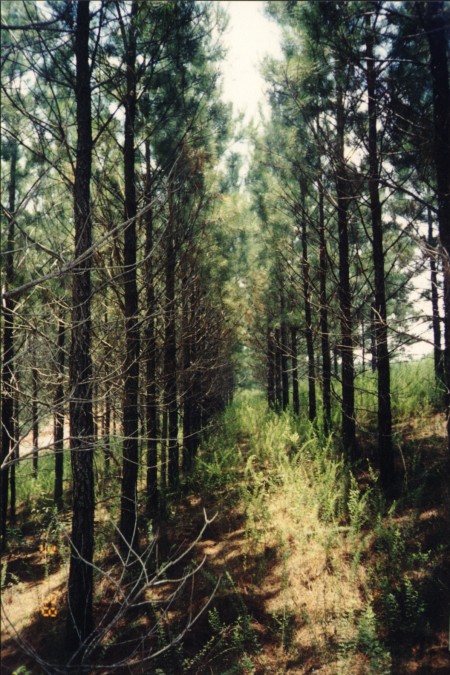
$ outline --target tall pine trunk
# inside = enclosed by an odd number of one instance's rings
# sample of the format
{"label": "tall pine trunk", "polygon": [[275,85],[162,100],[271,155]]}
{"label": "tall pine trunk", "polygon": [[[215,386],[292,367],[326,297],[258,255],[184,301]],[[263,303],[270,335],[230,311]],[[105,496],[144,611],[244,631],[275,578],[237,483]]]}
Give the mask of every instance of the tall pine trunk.
{"label": "tall pine trunk", "polygon": [[273,330],[269,326],[267,329],[267,399],[269,407],[273,409],[275,406],[275,350]]}
{"label": "tall pine trunk", "polygon": [[158,416],[156,370],[157,366],[156,355],[156,329],[155,325],[156,307],[154,268],[153,262],[154,256],[153,210],[151,206],[152,198],[152,178],[150,148],[150,144],[147,139],[145,146],[146,162],[146,193],[145,197],[148,210],[145,215],[145,249],[146,299],[146,317],[145,340],[146,362],[146,399],[145,403],[146,417],[147,450],[146,499],[147,514],[155,515],[158,509],[157,455],[158,421]]}
{"label": "tall pine trunk", "polygon": [[386,491],[392,487],[395,477],[395,470],[392,437],[392,419],[390,381],[390,367],[385,286],[385,269],[383,239],[382,210],[379,193],[379,166],[377,128],[376,74],[374,61],[373,36],[370,14],[366,13],[365,17],[366,31],[366,51],[367,59],[366,68],[368,103],[369,192],[372,230],[372,249],[375,283],[375,295],[373,307],[375,321],[377,368],[378,382],[377,387],[378,409],[378,453],[381,484]]}
{"label": "tall pine trunk", "polygon": [[289,407],[289,385],[288,358],[289,350],[288,327],[286,319],[286,305],[284,291],[281,287],[280,294],[281,324],[280,333],[281,367],[282,397],[282,409],[285,410]]}
{"label": "tall pine trunk", "polygon": [[169,187],[169,221],[166,236],[166,261],[165,278],[166,282],[165,313],[164,367],[164,405],[167,416],[168,483],[171,488],[175,487],[179,480],[178,414],[177,389],[177,360],[176,327],[175,286],[175,267],[176,261],[174,237],[174,221],[175,217],[173,199],[173,183]]}
{"label": "tall pine trunk", "polygon": [[282,409],[282,369],[281,346],[281,329],[276,327],[274,340],[275,346],[275,409],[279,411]]}
{"label": "tall pine trunk", "polygon": [[192,368],[193,364],[193,349],[194,335],[193,314],[191,302],[192,298],[191,285],[192,273],[190,273],[188,262],[184,260],[184,272],[182,286],[182,336],[181,340],[182,346],[183,390],[182,394],[183,406],[183,471],[188,472],[193,468],[194,458],[193,409],[194,405],[195,393]]}
{"label": "tall pine trunk", "polygon": [[136,28],[137,2],[132,2],[131,15],[126,47],[126,83],[124,140],[125,220],[130,221],[124,232],[124,291],[125,337],[126,346],[123,417],[123,460],[120,526],[121,536],[120,543],[125,552],[128,546],[137,547],[137,492],[139,453],[138,443],[139,431],[138,397],[139,375],[139,338],[138,315],[138,298],[136,274],[137,245],[136,228],[137,207],[135,181],[135,152],[134,148],[135,134],[136,100]]}
{"label": "tall pine trunk", "polygon": [[339,70],[336,75],[337,80],[336,91],[336,113],[337,135],[336,143],[337,157],[336,184],[338,219],[339,282],[339,293],[341,340],[339,345],[342,363],[342,439],[344,450],[351,460],[356,459],[355,395],[354,388],[354,350],[352,326],[352,303],[350,283],[349,239],[348,232],[348,211],[350,198],[348,180],[344,154],[344,107],[342,87],[339,83]]}
{"label": "tall pine trunk", "polygon": [[[2,303],[3,319],[3,346],[1,412],[1,421],[2,425],[1,438],[2,442],[1,451],[1,465],[5,461],[11,451],[14,437],[14,300],[6,297]],[[9,190],[9,206],[7,246],[4,269],[6,290],[10,289],[13,283],[14,275],[15,207],[18,150],[15,141],[11,149],[11,156]],[[8,468],[2,468],[0,480],[1,494],[1,550],[5,549],[7,542],[7,522],[8,502],[9,472]]]}
{"label": "tall pine trunk", "polygon": [[[74,266],[72,281],[72,337],[69,374],[70,382],[70,438],[73,487],[73,505],[70,564],[68,588],[67,644],[70,651],[77,652],[75,660],[82,660],[82,645],[93,631],[93,586],[94,508],[93,438],[91,339],[91,256],[86,256]],[[90,2],[78,0],[76,11],[75,47],[76,65],[76,90],[77,140],[74,194],[75,256],[78,260],[92,245],[92,227],[90,197],[92,157],[91,89],[89,56]]]}
{"label": "tall pine trunk", "polygon": [[291,344],[292,366],[292,384],[293,392],[292,396],[293,404],[293,411],[295,415],[299,415],[300,413],[299,387],[298,366],[298,352],[297,331],[297,327],[293,326],[291,328]]}
{"label": "tall pine trunk", "polygon": [[319,184],[319,295],[319,313],[321,345],[322,369],[323,423],[324,434],[328,434],[331,429],[331,359],[329,339],[327,284],[327,253],[325,235],[324,196],[324,191],[321,177]]}
{"label": "tall pine trunk", "polygon": [[13,525],[16,521],[17,486],[16,483],[16,461],[19,457],[19,403],[20,387],[18,379],[18,372],[15,372],[15,382],[14,401],[13,408],[14,412],[13,417],[13,444],[14,448],[12,458],[12,463],[10,467],[10,477],[9,481],[10,487],[10,509],[9,513],[11,522]]}
{"label": "tall pine trunk", "polygon": [[202,406],[199,393],[202,389],[202,371],[199,357],[201,353],[200,342],[202,336],[201,319],[201,302],[200,281],[196,275],[191,284],[190,308],[192,336],[191,347],[191,362],[193,364],[192,382],[193,392],[191,406],[191,420],[192,450],[195,458],[200,442],[200,437],[202,429]]}
{"label": "tall pine trunk", "polygon": [[31,374],[32,384],[32,438],[33,448],[32,452],[33,472],[33,477],[37,479],[38,471],[38,454],[39,428],[38,405],[38,390],[39,386],[37,363],[37,331],[33,331],[32,360]]}
{"label": "tall pine trunk", "polygon": [[55,465],[54,490],[54,502],[59,512],[63,507],[63,485],[64,455],[63,451],[64,439],[64,376],[65,354],[64,350],[65,344],[65,324],[61,315],[58,319],[57,349],[56,354],[56,386],[54,396],[54,429],[53,433],[54,439]]}
{"label": "tall pine trunk", "polygon": [[316,417],[316,380],[314,354],[314,348],[311,303],[310,296],[311,292],[310,287],[309,268],[307,238],[305,203],[305,190],[303,184],[301,187],[301,232],[302,254],[302,279],[305,316],[305,332],[308,360],[308,398],[309,402],[308,409],[308,417],[312,423]]}
{"label": "tall pine trunk", "polygon": [[431,294],[432,316],[432,322],[434,349],[434,364],[435,376],[437,380],[443,381],[443,358],[441,344],[441,321],[439,309],[438,288],[438,271],[436,247],[436,240],[433,234],[433,223],[431,209],[428,209],[428,251],[430,262],[430,276]]}
{"label": "tall pine trunk", "polygon": [[430,52],[430,66],[433,96],[434,134],[434,163],[436,167],[439,234],[443,257],[444,295],[444,383],[446,391],[447,423],[448,447],[450,452],[450,160],[450,87],[449,82],[447,28],[444,13],[444,2],[434,2],[428,1],[425,8],[424,24]]}

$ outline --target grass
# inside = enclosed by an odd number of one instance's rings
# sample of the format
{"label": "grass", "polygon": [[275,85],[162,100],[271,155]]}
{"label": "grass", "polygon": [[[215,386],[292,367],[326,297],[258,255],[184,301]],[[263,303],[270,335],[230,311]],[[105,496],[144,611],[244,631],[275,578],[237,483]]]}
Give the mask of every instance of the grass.
{"label": "grass", "polygon": [[[305,418],[295,419],[288,410],[279,415],[269,410],[262,395],[254,391],[241,393],[227,414],[227,428],[239,430],[222,453],[212,440],[213,453],[206,451],[197,470],[214,466],[215,475],[221,476],[222,484],[232,483],[235,500],[244,505],[246,520],[246,558],[276,550],[276,566],[271,559],[259,566],[257,583],[276,583],[279,591],[265,605],[280,650],[278,661],[283,662],[282,652],[288,653],[290,662],[298,661],[307,671],[304,654],[312,653],[311,664],[320,664],[330,672],[391,673],[397,656],[395,642],[400,638],[405,649],[416,641],[423,642],[427,635],[427,617],[433,610],[427,603],[427,583],[436,587],[433,554],[422,545],[423,526],[418,515],[421,511],[420,497],[405,485],[401,500],[388,506],[381,492],[376,474],[371,468],[356,476],[337,451],[332,437],[324,438]],[[417,363],[397,363],[392,370],[392,395],[394,414],[397,420],[420,419],[425,423],[439,404],[440,394],[436,389],[431,360],[427,358]],[[359,409],[374,414],[375,383],[372,373],[359,374]],[[405,459],[417,475],[424,475],[422,465],[414,466],[414,454]],[[243,470],[242,481],[236,481],[241,466]]]}
{"label": "grass", "polygon": [[[426,417],[434,411],[442,409],[442,402],[443,392],[441,387],[437,385],[434,373],[434,365],[432,356],[427,356],[417,361],[391,362],[391,398],[394,423],[406,420],[412,416]],[[357,375],[355,382],[356,394],[355,406],[357,411],[358,423],[363,428],[374,428],[376,424],[377,398],[377,375],[369,370],[365,370]]]}
{"label": "grass", "polygon": [[[446,476],[438,448],[438,433],[431,443],[427,429],[439,401],[432,375],[432,361],[425,359],[416,363],[394,364],[392,372],[394,411],[399,424],[397,442],[402,445],[410,477],[398,502],[387,504],[379,488],[376,473],[367,463],[355,473],[338,451],[334,436],[326,437],[306,419],[306,407],[298,420],[288,410],[279,415],[268,409],[263,395],[257,391],[242,391],[218,421],[212,434],[204,439],[194,473],[181,493],[172,497],[156,552],[160,564],[197,535],[202,508],[219,515],[193,550],[192,564],[206,556],[206,563],[192,588],[186,588],[167,613],[159,609],[160,596],[156,594],[153,614],[139,615],[107,639],[113,651],[122,639],[134,640],[141,630],[150,630],[158,615],[159,639],[163,646],[183,623],[188,606],[192,612],[208,599],[219,575],[223,581],[206,612],[188,637],[157,664],[161,672],[210,673],[297,672],[384,674],[410,671],[402,669],[417,647],[434,649],[444,621],[444,606],[449,594],[448,566],[450,551],[444,536],[448,522],[445,507]],[[42,455],[37,479],[33,479],[30,461],[20,463],[17,470],[18,501],[27,507],[37,535],[29,565],[39,565],[47,578],[53,570],[39,557],[39,541],[56,542],[64,554],[59,517],[52,506],[54,456]],[[115,572],[110,543],[115,537],[120,495],[114,477],[105,478],[101,450],[95,456],[99,503],[96,516],[96,565]],[[359,433],[373,424],[375,380],[368,372],[358,375]],[[110,590],[105,577],[97,586],[96,604],[106,606]],[[17,556],[28,544],[22,530],[18,509]],[[7,583],[9,591],[22,571],[14,559]],[[112,450],[120,461],[120,449],[117,443]],[[421,419],[420,438],[416,419]],[[402,437],[408,428],[407,443]]]}

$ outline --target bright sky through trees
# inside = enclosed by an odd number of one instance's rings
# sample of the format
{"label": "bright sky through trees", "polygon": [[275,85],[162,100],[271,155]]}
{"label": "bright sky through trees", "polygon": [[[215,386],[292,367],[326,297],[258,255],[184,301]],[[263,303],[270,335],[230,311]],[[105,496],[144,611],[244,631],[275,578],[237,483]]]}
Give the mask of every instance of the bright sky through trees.
{"label": "bright sky through trees", "polygon": [[260,66],[265,56],[281,57],[281,49],[280,45],[281,35],[280,28],[264,14],[264,5],[262,1],[237,0],[220,2],[229,15],[229,25],[222,40],[229,52],[223,64],[223,76],[224,98],[233,102],[235,113],[240,111],[245,113],[245,121],[249,122],[252,118],[256,121],[259,117],[258,110],[261,105],[264,114],[268,114],[268,105],[264,95],[266,84],[260,72]]}

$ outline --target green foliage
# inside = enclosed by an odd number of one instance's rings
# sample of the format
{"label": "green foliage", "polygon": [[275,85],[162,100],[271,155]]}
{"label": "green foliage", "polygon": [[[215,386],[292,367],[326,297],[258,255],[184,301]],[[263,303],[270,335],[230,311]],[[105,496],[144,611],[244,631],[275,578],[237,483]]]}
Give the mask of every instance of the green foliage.
{"label": "green foliage", "polygon": [[368,666],[368,673],[371,675],[390,675],[391,671],[391,658],[389,653],[380,641],[378,634],[377,619],[373,608],[370,604],[364,611],[358,619],[357,630],[356,645],[358,650],[367,656],[369,661]]}
{"label": "green foliage", "polygon": [[293,642],[296,621],[296,617],[293,611],[284,607],[281,612],[273,612],[271,615],[273,623],[272,629],[279,641],[283,649],[288,652]]}
{"label": "green foliage", "polygon": [[35,511],[39,511],[43,505],[48,505],[53,500],[54,480],[54,467],[55,461],[53,453],[47,452],[39,456],[39,466],[37,478],[33,476],[32,458],[29,457],[18,462],[16,466],[17,502],[24,503],[29,506],[32,505]]}
{"label": "green foliage", "polygon": [[[197,673],[204,672],[206,668],[213,668],[218,665],[221,673],[235,674],[247,672],[252,666],[251,654],[259,649],[259,644],[254,630],[251,624],[252,618],[242,598],[238,592],[230,574],[226,572],[222,592],[226,591],[229,596],[235,615],[233,620],[223,621],[219,608],[220,604],[213,607],[208,613],[208,624],[211,636],[194,657],[183,659],[183,672],[189,673],[193,672]],[[219,672],[215,670],[211,672]]]}
{"label": "green foliage", "polygon": [[421,584],[411,576],[418,569],[425,569],[429,561],[429,553],[422,552],[419,543],[410,543],[415,542],[413,526],[402,527],[394,521],[392,509],[388,519],[383,521],[379,515],[375,529],[375,548],[378,552],[378,558],[373,569],[371,582],[374,589],[379,595],[379,605],[380,617],[390,636],[400,636],[404,639],[412,640],[421,628],[421,619],[425,611],[426,607],[421,591]]}

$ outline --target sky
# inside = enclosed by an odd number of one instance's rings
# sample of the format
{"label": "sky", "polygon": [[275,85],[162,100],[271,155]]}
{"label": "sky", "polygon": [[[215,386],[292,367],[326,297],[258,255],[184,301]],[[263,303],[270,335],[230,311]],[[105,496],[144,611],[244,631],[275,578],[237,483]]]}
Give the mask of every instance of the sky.
{"label": "sky", "polygon": [[266,17],[263,8],[264,2],[252,0],[220,1],[229,15],[229,24],[226,32],[222,37],[222,42],[229,51],[222,67],[223,79],[223,96],[225,100],[233,102],[234,112],[245,112],[244,122],[248,122],[253,118],[256,122],[259,118],[258,106],[262,104],[264,112],[268,112],[267,102],[264,109],[264,97],[265,83],[259,72],[259,67],[263,59],[267,55],[277,58],[281,57],[281,32],[276,23]]}

